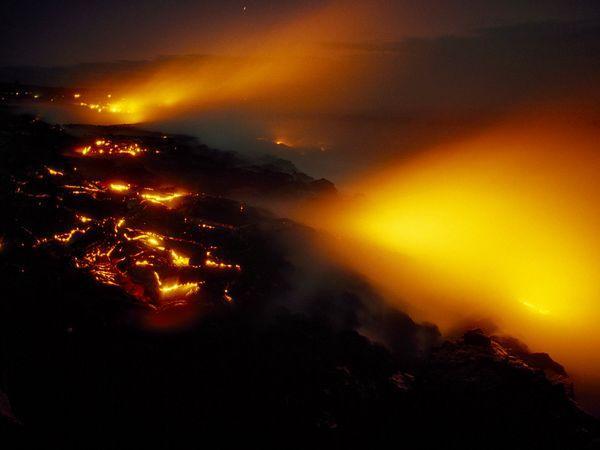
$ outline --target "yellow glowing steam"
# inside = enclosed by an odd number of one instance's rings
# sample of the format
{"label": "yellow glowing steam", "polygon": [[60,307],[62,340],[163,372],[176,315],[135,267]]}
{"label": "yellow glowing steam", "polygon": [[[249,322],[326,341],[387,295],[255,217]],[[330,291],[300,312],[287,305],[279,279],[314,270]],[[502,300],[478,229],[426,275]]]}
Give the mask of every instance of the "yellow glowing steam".
{"label": "yellow glowing steam", "polygon": [[517,125],[503,125],[468,141],[449,147],[433,150],[356,183],[352,188],[364,193],[361,197],[309,211],[313,224],[324,226],[339,238],[335,250],[343,261],[365,274],[392,297],[403,299],[405,307],[418,319],[434,321],[447,331],[460,320],[490,318],[504,331],[522,338],[535,349],[548,351],[572,367],[600,375],[600,362],[593,357],[600,349],[600,336],[596,332],[600,311],[600,204],[596,201],[600,190],[600,156],[596,150],[595,129],[582,125],[570,126],[551,120],[536,122],[529,117],[520,117]]}
{"label": "yellow glowing steam", "polygon": [[133,72],[108,74],[100,81],[89,81],[94,92],[111,93],[97,98],[87,98],[82,94],[77,99],[82,113],[87,113],[86,120],[101,123],[131,123],[172,117],[190,110],[196,111],[226,105],[241,107],[259,103],[263,109],[267,104],[286,105],[310,102],[322,97],[319,93],[331,91],[322,84],[332,84],[335,90],[341,84],[337,76],[332,80],[332,74],[345,73],[348,68],[339,65],[340,61],[325,50],[323,43],[351,39],[359,24],[374,23],[374,8],[331,2],[323,7],[299,12],[277,26],[239,37],[224,28],[221,38],[211,44],[211,51],[209,55],[159,59]]}

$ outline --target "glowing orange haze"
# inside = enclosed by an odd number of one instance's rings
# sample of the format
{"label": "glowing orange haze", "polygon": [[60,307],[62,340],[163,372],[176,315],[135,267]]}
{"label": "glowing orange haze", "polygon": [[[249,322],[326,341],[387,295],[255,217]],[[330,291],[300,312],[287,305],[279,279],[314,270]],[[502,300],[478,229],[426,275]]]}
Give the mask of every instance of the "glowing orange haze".
{"label": "glowing orange haze", "polygon": [[[490,318],[504,331],[521,338],[535,350],[547,351],[570,368],[600,377],[600,334],[596,330],[600,317],[600,230],[600,159],[596,147],[597,130],[584,124],[565,124],[556,118],[521,116],[467,141],[421,153],[409,161],[395,164],[349,186],[352,191],[366,193],[363,197],[342,203],[330,203],[302,212],[303,220],[340,238],[330,245],[343,262],[364,273],[417,319],[433,321],[446,331],[463,320]],[[228,57],[166,61],[132,77],[109,79],[97,87],[112,94],[100,112],[88,111],[96,118],[107,113],[107,123],[154,120],[213,106],[254,104],[264,108],[323,111],[330,107],[348,108],[353,106],[348,87],[367,72],[377,71],[377,67],[351,63],[338,54],[322,54],[318,42],[351,40],[357,29],[375,19],[368,14],[335,5],[304,17],[294,17],[286,26],[243,39],[245,47],[226,39],[214,51],[219,54],[244,54],[244,58]]]}
{"label": "glowing orange haze", "polygon": [[566,125],[557,118],[538,119],[533,116],[523,116],[487,131],[467,141],[423,153],[404,163],[399,163],[355,183],[350,189],[365,194],[352,200],[331,202],[303,212],[304,219],[331,232],[336,238],[328,245],[343,261],[366,275],[418,319],[432,321],[446,331],[464,320],[492,319],[503,331],[521,338],[536,351],[547,351],[576,372],[600,376],[600,334],[598,330],[600,315],[600,156],[597,146],[597,129],[581,124]]}
{"label": "glowing orange haze", "polygon": [[184,113],[190,110],[200,111],[232,104],[239,108],[249,105],[258,105],[262,108],[277,107],[289,108],[292,103],[296,112],[303,107],[312,108],[317,103],[323,104],[322,96],[339,86],[340,80],[330,75],[346,71],[348,62],[341,56],[330,53],[323,46],[323,42],[348,39],[360,29],[374,22],[374,12],[361,5],[342,5],[339,1],[325,7],[294,15],[287,22],[273,29],[259,30],[253,35],[239,36],[224,29],[220,42],[212,42],[211,53],[218,56],[195,57],[158,60],[134,73],[106,75],[100,81],[90,82],[92,87],[105,93],[102,98],[87,99],[81,94],[77,94],[76,104],[88,109],[86,120],[93,123],[133,123],[151,121]]}

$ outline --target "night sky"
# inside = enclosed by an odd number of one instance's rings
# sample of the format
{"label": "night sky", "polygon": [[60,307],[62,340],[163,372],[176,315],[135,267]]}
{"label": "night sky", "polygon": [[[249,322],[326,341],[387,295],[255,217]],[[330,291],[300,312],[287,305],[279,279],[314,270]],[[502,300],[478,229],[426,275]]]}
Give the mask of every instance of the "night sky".
{"label": "night sky", "polygon": [[[85,1],[63,0],[51,1],[10,0],[3,2],[0,29],[0,65],[58,65],[85,62],[151,58],[160,55],[214,52],[214,44],[227,39],[241,41],[254,33],[280,25],[295,17],[331,4],[323,0],[301,1],[284,0],[275,2],[266,0],[242,1],[224,0],[199,2],[188,0],[134,0],[125,2],[118,0],[95,0]],[[418,2],[404,1],[387,2],[381,1],[359,2],[379,18],[376,22],[355,27],[351,41],[395,41],[408,37],[429,37],[442,35],[467,33],[475,29],[529,22],[560,21],[588,21],[600,18],[600,4],[593,0],[504,1],[500,0],[469,1],[465,0],[430,0]],[[337,2],[350,7],[357,2]]]}

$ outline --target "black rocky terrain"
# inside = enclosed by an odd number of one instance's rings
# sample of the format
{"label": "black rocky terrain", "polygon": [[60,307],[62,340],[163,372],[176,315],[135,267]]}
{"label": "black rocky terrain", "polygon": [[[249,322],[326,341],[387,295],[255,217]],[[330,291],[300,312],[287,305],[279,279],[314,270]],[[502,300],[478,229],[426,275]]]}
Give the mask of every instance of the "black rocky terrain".
{"label": "black rocky terrain", "polygon": [[580,410],[573,400],[573,388],[563,367],[544,354],[532,354],[517,340],[471,331],[457,340],[442,342],[435,326],[414,323],[406,314],[390,308],[361,278],[321,259],[310,247],[316,232],[252,206],[252,198],[298,199],[336,192],[330,183],[313,179],[280,162],[257,165],[234,154],[208,149],[187,137],[144,132],[131,127],[54,126],[30,117],[3,112],[0,118],[0,284],[0,436],[9,448],[38,449],[318,448],[569,449],[597,448],[598,422]]}

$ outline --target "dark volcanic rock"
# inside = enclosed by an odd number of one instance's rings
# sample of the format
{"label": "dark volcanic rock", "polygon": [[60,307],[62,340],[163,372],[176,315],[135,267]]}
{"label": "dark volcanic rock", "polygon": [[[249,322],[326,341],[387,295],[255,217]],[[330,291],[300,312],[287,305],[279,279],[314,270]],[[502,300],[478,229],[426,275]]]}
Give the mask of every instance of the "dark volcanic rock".
{"label": "dark volcanic rock", "polygon": [[[284,163],[249,164],[232,154],[209,149],[187,138],[142,132],[131,127],[71,127],[67,130],[25,116],[0,115],[0,201],[5,211],[0,217],[0,389],[10,397],[11,410],[0,394],[0,439],[17,445],[1,448],[88,450],[220,448],[351,449],[582,449],[591,447],[598,436],[598,423],[575,406],[565,369],[545,354],[530,353],[521,342],[472,330],[459,340],[442,343],[436,326],[415,323],[406,313],[390,308],[362,278],[321,260],[308,248],[313,231],[239,201],[238,195],[280,195],[296,198],[333,191],[329,182],[311,179]],[[79,158],[71,151],[98,136],[116,142],[130,142],[159,151],[139,158]],[[196,288],[169,302],[163,298],[159,273],[195,283]],[[181,187],[191,192],[174,207],[148,203],[142,195]],[[106,181],[121,178],[131,184],[123,193],[112,193]],[[190,258],[177,261],[170,249]]]}
{"label": "dark volcanic rock", "polygon": [[7,396],[0,390],[0,420],[6,423],[14,424],[15,425],[19,424],[19,420],[15,417],[11,407],[10,402]]}
{"label": "dark volcanic rock", "polygon": [[562,365],[555,361],[546,353],[534,353],[529,350],[526,345],[515,338],[508,336],[494,336],[494,340],[500,344],[512,354],[516,356],[532,367],[543,370],[549,378],[566,379],[568,375],[565,369]]}
{"label": "dark volcanic rock", "polygon": [[467,345],[480,347],[485,348],[489,348],[492,344],[491,338],[486,335],[479,329],[474,329],[476,330],[471,330],[466,332],[463,337],[463,342]]}
{"label": "dark volcanic rock", "polygon": [[[434,350],[425,363],[416,380],[415,391],[424,420],[436,425],[436,433],[428,438],[426,448],[478,448],[559,449],[596,448],[591,446],[599,438],[600,429],[596,420],[579,409],[571,398],[571,386],[566,376],[560,379],[547,377],[541,367],[532,363],[540,361],[538,356],[524,358],[501,345],[495,338],[486,336],[479,330],[471,330],[460,339],[446,342]],[[546,355],[542,360],[541,366],[553,366]]]}

